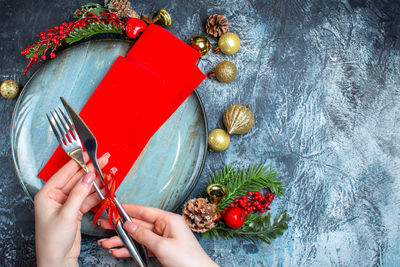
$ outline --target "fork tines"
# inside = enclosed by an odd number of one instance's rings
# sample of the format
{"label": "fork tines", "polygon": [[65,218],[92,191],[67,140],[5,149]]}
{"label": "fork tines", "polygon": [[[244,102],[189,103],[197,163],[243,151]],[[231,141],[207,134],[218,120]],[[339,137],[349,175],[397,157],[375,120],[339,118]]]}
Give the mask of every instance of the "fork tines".
{"label": "fork tines", "polygon": [[53,112],[51,111],[47,114],[46,114],[54,133],[55,133],[57,140],[65,145],[76,140],[78,135],[73,127],[71,122],[67,115],[59,108],[58,109],[56,108]]}

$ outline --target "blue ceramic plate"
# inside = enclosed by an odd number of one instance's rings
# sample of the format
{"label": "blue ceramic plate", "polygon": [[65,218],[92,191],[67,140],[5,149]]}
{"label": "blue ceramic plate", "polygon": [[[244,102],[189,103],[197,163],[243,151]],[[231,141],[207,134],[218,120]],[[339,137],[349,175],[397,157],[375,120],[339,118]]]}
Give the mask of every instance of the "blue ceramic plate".
{"label": "blue ceramic plate", "polygon": [[[11,140],[13,158],[17,174],[23,187],[29,196],[33,197],[43,185],[43,181],[38,178],[37,174],[47,161],[55,150],[58,144],[45,116],[47,112],[62,104],[58,98],[63,95],[78,112],[83,107],[116,58],[120,55],[124,56],[132,46],[131,42],[120,40],[103,40],[87,42],[67,49],[58,54],[56,58],[47,62],[40,68],[26,85],[20,96],[15,108],[12,121]],[[206,154],[207,136],[207,129],[204,111],[198,95],[195,91],[189,97],[151,139],[117,191],[117,195],[121,202],[135,203],[170,210],[176,209],[188,195],[196,183],[202,170]],[[83,219],[82,232],[93,235],[105,235],[104,231],[98,228],[93,228],[92,220],[94,214],[89,214]],[[117,92],[109,92],[115,97],[120,97]]]}

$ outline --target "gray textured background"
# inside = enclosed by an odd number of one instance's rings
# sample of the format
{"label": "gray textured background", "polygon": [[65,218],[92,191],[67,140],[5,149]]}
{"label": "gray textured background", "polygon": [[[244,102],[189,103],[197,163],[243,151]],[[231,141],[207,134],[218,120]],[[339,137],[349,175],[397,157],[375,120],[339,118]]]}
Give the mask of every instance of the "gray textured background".
{"label": "gray textured background", "polygon": [[[250,105],[255,115],[256,123],[252,131],[244,136],[233,136],[227,152],[209,154],[199,183],[191,195],[195,196],[211,173],[227,164],[268,163],[277,169],[286,187],[285,196],[277,199],[273,205],[273,213],[286,208],[293,217],[289,230],[270,245],[260,244],[256,246],[244,240],[218,241],[199,239],[208,254],[221,266],[396,266],[400,260],[400,187],[399,150],[400,132],[397,127],[400,121],[399,71],[400,53],[400,1],[366,1],[362,0],[336,1],[277,0],[273,1],[155,1],[141,1],[132,3],[139,14],[165,7],[174,18],[170,31],[185,41],[194,34],[202,33],[205,20],[210,13],[224,13],[230,20],[231,31],[238,33],[242,41],[242,47],[235,56],[208,55],[201,60],[200,67],[206,72],[223,60],[231,60],[237,64],[239,71],[236,81],[227,85],[207,80],[198,88],[206,109],[210,129],[222,127],[221,116],[227,105],[238,103]],[[35,263],[33,206],[20,187],[13,169],[10,151],[9,127],[15,100],[0,99],[0,184],[0,266],[29,266]],[[71,19],[72,12],[86,1],[10,1],[0,0],[0,80],[15,79],[22,86],[32,74],[35,68],[25,78],[21,75],[27,61],[18,52],[34,41],[37,33]],[[125,266],[129,261],[115,260],[104,250],[98,247],[94,238],[84,236],[80,263],[85,266]]]}

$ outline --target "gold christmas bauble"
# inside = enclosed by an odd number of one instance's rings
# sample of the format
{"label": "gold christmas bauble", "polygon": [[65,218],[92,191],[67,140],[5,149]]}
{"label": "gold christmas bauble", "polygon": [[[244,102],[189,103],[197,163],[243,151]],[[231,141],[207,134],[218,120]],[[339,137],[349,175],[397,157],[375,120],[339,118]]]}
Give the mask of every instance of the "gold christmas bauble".
{"label": "gold christmas bauble", "polygon": [[236,104],[227,108],[223,116],[223,121],[226,128],[229,134],[242,134],[247,133],[251,129],[254,124],[254,118],[253,114],[248,106]]}
{"label": "gold christmas bauble", "polygon": [[221,129],[214,129],[209,133],[208,140],[209,149],[211,152],[216,151],[222,151],[226,149],[229,145],[230,143],[230,139],[229,135],[225,130]]}
{"label": "gold christmas bauble", "polygon": [[207,54],[209,52],[210,48],[210,43],[208,39],[204,36],[200,35],[196,35],[192,37],[191,37],[189,41],[190,46],[197,50],[201,53],[201,56],[203,56]]}
{"label": "gold christmas bauble", "polygon": [[215,204],[213,205],[218,205],[219,203],[225,195],[226,195],[227,191],[225,187],[219,184],[210,184],[206,189],[207,197],[210,203]]}
{"label": "gold christmas bauble", "polygon": [[19,91],[19,89],[18,85],[15,81],[11,80],[7,80],[3,82],[0,87],[0,92],[3,97],[9,99],[14,98],[18,95]]}
{"label": "gold christmas bauble", "polygon": [[233,63],[229,61],[222,61],[217,65],[215,69],[211,71],[208,75],[210,78],[213,77],[217,78],[220,82],[226,83],[230,83],[231,82],[236,78],[237,74],[237,69],[234,63]]}
{"label": "gold christmas bauble", "polygon": [[234,54],[239,50],[240,46],[240,38],[236,34],[231,32],[227,32],[227,33],[222,34],[218,41],[218,45],[216,49],[215,48],[215,52],[219,52],[220,51],[224,53],[229,55]]}

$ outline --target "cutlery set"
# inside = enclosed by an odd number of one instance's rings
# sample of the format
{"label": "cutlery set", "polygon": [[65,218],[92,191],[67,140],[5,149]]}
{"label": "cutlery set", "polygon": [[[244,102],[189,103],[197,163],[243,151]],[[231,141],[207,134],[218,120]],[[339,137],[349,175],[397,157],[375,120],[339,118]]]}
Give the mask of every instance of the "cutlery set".
{"label": "cutlery set", "polygon": [[[82,167],[83,170],[87,173],[88,169],[85,163],[83,153],[83,147],[84,147],[94,167],[98,173],[103,183],[104,183],[104,177],[97,160],[97,141],[92,133],[85,123],[68,103],[65,99],[61,97],[61,101],[67,113],[67,114],[60,108],[56,109],[48,114],[47,117],[54,133],[60,145],[65,152]],[[131,219],[116,197],[112,199],[118,210],[120,217],[119,221],[115,222],[116,226],[115,229],[131,255],[139,265],[144,267],[147,266],[147,257],[145,247],[133,240],[123,228],[123,223],[127,221],[131,221]],[[93,184],[94,188],[100,199],[106,199],[98,185],[95,181]]]}

